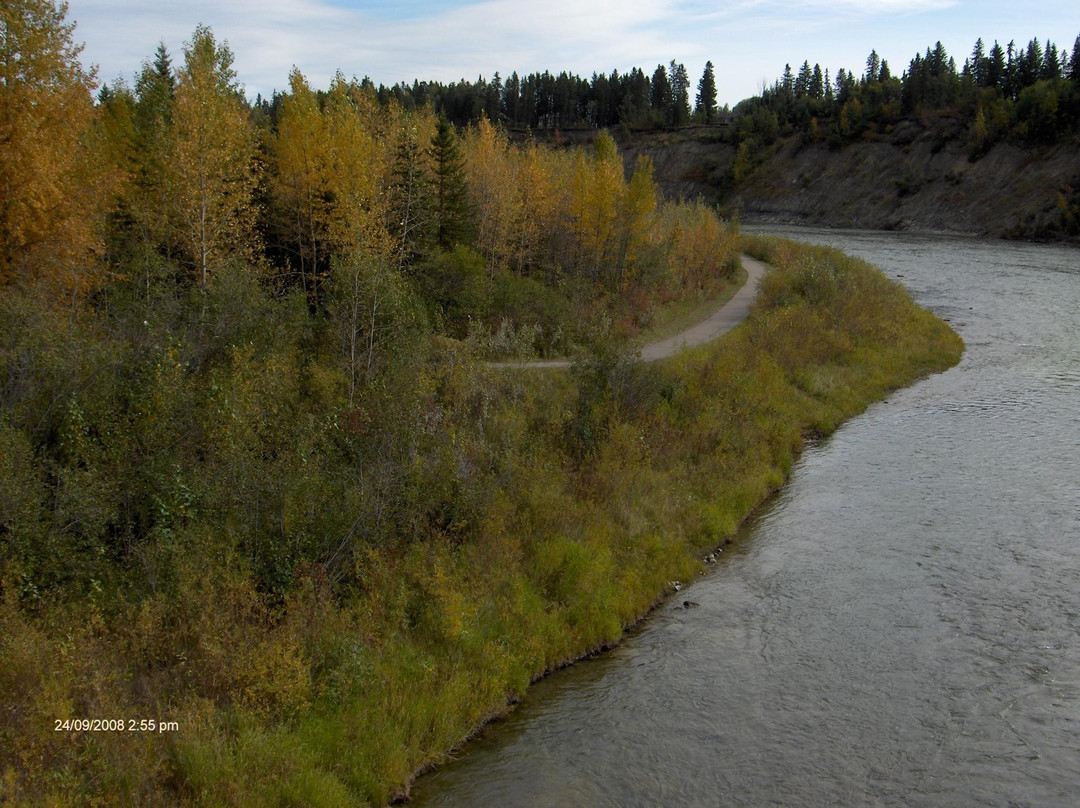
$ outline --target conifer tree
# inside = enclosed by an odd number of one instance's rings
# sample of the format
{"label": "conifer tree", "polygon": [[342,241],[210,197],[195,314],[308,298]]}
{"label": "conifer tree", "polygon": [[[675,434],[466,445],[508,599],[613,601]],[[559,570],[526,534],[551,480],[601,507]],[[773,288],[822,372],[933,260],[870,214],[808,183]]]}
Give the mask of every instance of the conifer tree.
{"label": "conifer tree", "polygon": [[827,80],[823,75],[820,64],[815,64],[811,78],[809,88],[809,93],[810,97],[816,100],[820,100],[824,97]]}
{"label": "conifer tree", "polygon": [[689,91],[690,81],[685,66],[672,60],[670,64],[670,76],[672,99],[672,104],[671,108],[672,116],[670,123],[676,126],[686,125],[690,119]]}
{"label": "conifer tree", "polygon": [[986,67],[986,74],[983,85],[987,87],[995,87],[1004,90],[1007,72],[1005,51],[996,40],[991,50]]}
{"label": "conifer tree", "polygon": [[416,127],[406,125],[399,133],[393,159],[391,180],[389,188],[388,229],[395,237],[402,265],[413,263],[427,252],[434,237],[435,215],[427,151],[420,144]]}
{"label": "conifer tree", "polygon": [[659,64],[653,74],[651,84],[651,107],[658,116],[662,123],[669,123],[672,101],[672,88],[665,65]]}
{"label": "conifer tree", "polygon": [[988,73],[986,62],[985,48],[981,36],[976,42],[972,54],[970,62],[970,68],[972,79],[977,87],[985,87]]}
{"label": "conifer tree", "polygon": [[696,99],[696,113],[698,120],[706,124],[711,124],[716,120],[717,98],[717,91],[713,65],[711,61],[707,61],[701,78],[698,84]]}
{"label": "conifer tree", "polygon": [[866,61],[866,72],[863,81],[868,84],[873,83],[878,81],[881,67],[881,60],[876,50],[872,50]]}
{"label": "conifer tree", "polygon": [[1062,78],[1062,68],[1058,49],[1056,45],[1048,40],[1045,47],[1043,68],[1040,78],[1050,80],[1058,80]]}
{"label": "conifer tree", "polygon": [[812,78],[812,72],[810,67],[808,61],[804,61],[795,80],[795,96],[797,100],[809,95]]}
{"label": "conifer tree", "polygon": [[166,189],[171,147],[172,110],[176,88],[176,80],[165,44],[160,42],[153,62],[145,62],[135,81],[135,104],[133,117],[134,135],[134,173],[131,192],[127,205],[138,231],[138,237],[149,249],[162,249],[169,253],[172,247],[167,219],[168,203]]}
{"label": "conifer tree", "polygon": [[456,244],[465,241],[469,230],[470,213],[468,192],[465,179],[464,163],[456,134],[446,118],[440,118],[432,144],[433,170],[433,194],[435,221],[435,236],[438,246],[446,251]]}

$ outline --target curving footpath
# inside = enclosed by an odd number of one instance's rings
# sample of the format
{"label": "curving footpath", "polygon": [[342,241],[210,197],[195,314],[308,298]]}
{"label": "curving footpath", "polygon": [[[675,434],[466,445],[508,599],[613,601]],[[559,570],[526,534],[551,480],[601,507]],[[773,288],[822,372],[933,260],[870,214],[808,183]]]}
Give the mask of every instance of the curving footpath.
{"label": "curving footpath", "polygon": [[[639,351],[641,361],[651,362],[670,357],[684,349],[708,342],[731,330],[748,316],[750,308],[756,294],[758,283],[767,271],[766,265],[744,254],[740,259],[748,274],[747,280],[731,299],[705,319],[688,329],[672,337],[645,345]],[[571,360],[559,360],[515,361],[489,363],[491,367],[512,368],[565,368],[571,366]]]}

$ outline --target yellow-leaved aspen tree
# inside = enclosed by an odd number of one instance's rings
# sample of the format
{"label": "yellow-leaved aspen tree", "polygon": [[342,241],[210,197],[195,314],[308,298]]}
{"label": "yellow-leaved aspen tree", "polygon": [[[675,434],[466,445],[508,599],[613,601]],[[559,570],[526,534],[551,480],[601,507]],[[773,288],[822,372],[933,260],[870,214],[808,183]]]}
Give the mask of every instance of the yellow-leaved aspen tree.
{"label": "yellow-leaved aspen tree", "polygon": [[518,248],[514,241],[514,228],[520,221],[522,204],[517,161],[509,146],[506,136],[496,129],[483,117],[475,128],[470,131],[465,139],[465,161],[467,181],[473,212],[476,247],[485,260],[489,275],[494,275],[496,268],[505,268]]}
{"label": "yellow-leaved aspen tree", "polygon": [[570,184],[565,179],[569,172],[569,160],[565,154],[530,144],[521,155],[518,169],[521,200],[519,221],[515,226],[518,236],[518,270],[522,272],[546,260],[553,264],[558,262],[565,251],[565,244],[568,240],[566,224],[570,217]]}
{"label": "yellow-leaved aspen tree", "polygon": [[605,129],[597,138],[594,152],[590,158],[581,157],[575,166],[574,187],[574,218],[583,260],[587,270],[594,275],[602,273],[610,256],[614,239],[618,206],[625,184],[622,162],[616,145]]}
{"label": "yellow-leaved aspen tree", "polygon": [[332,84],[323,112],[327,142],[327,190],[332,203],[328,210],[328,233],[333,257],[351,256],[356,250],[373,250],[377,252],[384,248],[384,210],[386,202],[380,192],[381,177],[389,162],[385,145],[381,143],[375,128],[376,103],[370,92],[349,82],[339,73]]}
{"label": "yellow-leaved aspen tree", "polygon": [[299,70],[294,68],[289,75],[290,93],[283,98],[276,136],[273,141],[274,173],[271,185],[278,229],[281,234],[282,246],[299,275],[300,285],[310,297],[316,298],[319,286],[329,269],[330,254],[331,162],[331,143],[327,126],[314,93]]}
{"label": "yellow-leaved aspen tree", "polygon": [[647,155],[639,155],[631,178],[619,200],[617,229],[618,253],[616,260],[616,270],[620,287],[625,289],[631,278],[640,246],[647,240],[651,219],[657,207],[657,190],[653,177],[653,162]]}
{"label": "yellow-leaved aspen tree", "polygon": [[49,0],[5,0],[0,5],[0,284],[44,275],[79,289],[82,274],[95,246],[92,207],[95,194],[86,192],[96,179],[90,175],[84,140],[95,114],[91,94],[95,78],[78,63],[81,47],[72,43],[74,24],[65,22],[67,3],[55,4]]}
{"label": "yellow-leaved aspen tree", "polygon": [[218,46],[210,29],[200,25],[184,50],[185,63],[179,74],[172,111],[171,156],[166,168],[171,219],[179,245],[192,265],[199,284],[205,287],[212,272],[231,258],[248,258],[252,253],[255,211],[252,196],[256,182],[254,160],[255,139],[245,102],[232,67],[233,56],[226,44]]}

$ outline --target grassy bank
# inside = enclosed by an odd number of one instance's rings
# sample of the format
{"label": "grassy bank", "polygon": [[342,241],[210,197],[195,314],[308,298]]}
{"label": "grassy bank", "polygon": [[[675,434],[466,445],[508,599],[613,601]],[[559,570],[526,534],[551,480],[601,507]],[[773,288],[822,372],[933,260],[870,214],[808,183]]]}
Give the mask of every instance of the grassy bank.
{"label": "grassy bank", "polygon": [[[146,356],[83,356],[83,363],[118,370],[81,381],[78,397],[55,395],[60,414],[51,417],[60,461],[43,468],[12,414],[0,425],[0,474],[7,559],[0,616],[0,794],[12,805],[383,805],[526,689],[538,675],[617,639],[663,595],[669,581],[695,575],[703,552],[725,541],[751,509],[782,483],[806,436],[826,434],[890,390],[957,363],[963,347],[958,337],[874,269],[834,251],[763,238],[744,238],[743,249],[774,266],[748,322],[716,342],[655,365],[638,365],[616,347],[602,345],[567,373],[486,368],[466,344],[444,339],[402,355],[380,394],[387,406],[338,407],[342,383],[295,349],[276,347],[261,318],[198,389],[186,387],[177,338],[159,335],[127,350]],[[82,547],[79,534],[59,532],[52,548],[33,544],[47,506],[87,520],[107,520],[111,489],[140,481],[89,478],[87,468],[119,464],[123,453],[145,451],[166,423],[168,445],[191,443],[190,465],[145,459],[156,514],[154,534],[126,549],[136,563],[111,563],[122,547]],[[61,369],[80,360],[10,305],[3,314],[41,336],[35,355]],[[155,730],[55,731],[56,719],[155,720]],[[65,580],[67,595],[35,597],[27,581]],[[117,396],[129,402],[122,424],[101,414]],[[319,548],[320,564],[286,564],[311,545]],[[221,328],[243,329],[235,312],[218,312]],[[265,525],[256,534],[244,519],[246,507]],[[85,335],[84,352],[113,350]],[[267,588],[278,568],[289,571],[285,583]]]}

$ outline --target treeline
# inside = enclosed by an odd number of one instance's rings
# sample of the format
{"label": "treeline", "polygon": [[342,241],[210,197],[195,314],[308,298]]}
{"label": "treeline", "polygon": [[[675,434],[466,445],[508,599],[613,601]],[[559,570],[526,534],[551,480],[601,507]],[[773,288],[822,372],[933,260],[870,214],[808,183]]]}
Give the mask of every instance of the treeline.
{"label": "treeline", "polygon": [[900,77],[894,74],[885,60],[872,51],[860,76],[841,68],[834,77],[805,61],[796,73],[789,64],[780,78],[760,96],[741,102],[736,108],[738,141],[748,144],[743,150],[744,165],[753,150],[782,136],[797,134],[838,147],[869,136],[883,135],[903,119],[930,116],[955,116],[961,128],[949,136],[967,138],[976,156],[1000,140],[1011,139],[1027,143],[1050,144],[1080,132],[1080,36],[1073,47],[1071,56],[1052,42],[1030,41],[1025,49],[1011,42],[1003,48],[997,41],[989,48],[980,38],[960,68],[940,42],[922,54],[916,54]]}
{"label": "treeline", "polygon": [[[520,76],[515,72],[504,80],[497,71],[490,81],[481,76],[474,83],[464,80],[447,84],[429,81],[376,86],[367,77],[359,82],[360,86],[371,91],[384,107],[394,101],[406,110],[430,107],[459,127],[485,120],[514,129],[593,128],[624,126],[637,129],[681,126],[693,123],[714,124],[730,110],[718,107],[715,72],[709,60],[694,88],[685,66],[673,60],[667,65],[659,64],[650,75],[637,66],[628,72],[594,73],[588,79],[565,71],[555,74],[548,71]],[[276,93],[269,99],[257,99],[257,104],[273,117],[283,98]]]}

